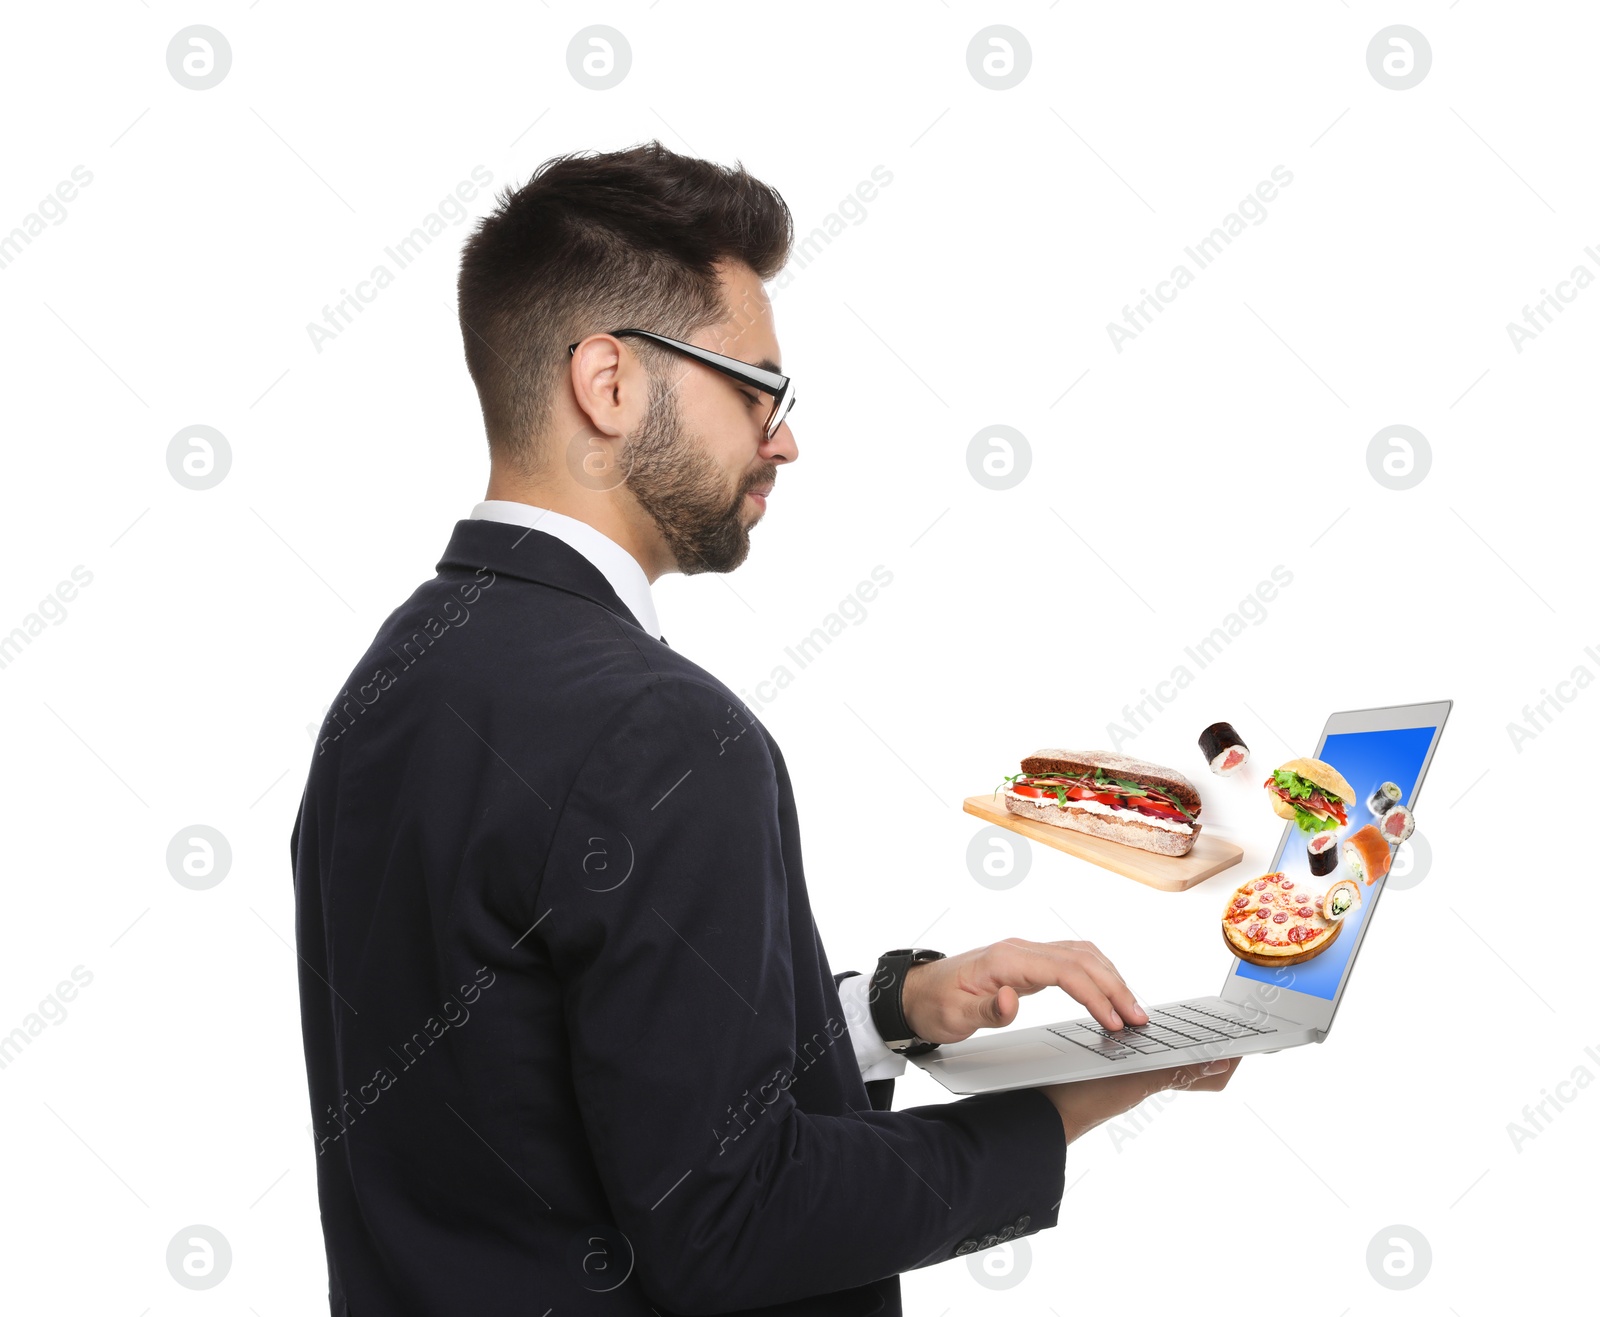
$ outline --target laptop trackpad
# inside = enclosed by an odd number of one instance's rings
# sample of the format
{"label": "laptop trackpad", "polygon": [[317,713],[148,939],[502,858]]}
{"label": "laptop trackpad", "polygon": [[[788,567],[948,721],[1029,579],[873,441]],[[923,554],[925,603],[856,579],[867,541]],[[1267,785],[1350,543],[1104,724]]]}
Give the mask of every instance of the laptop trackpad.
{"label": "laptop trackpad", "polygon": [[987,1068],[996,1064],[1019,1065],[1046,1062],[1057,1069],[1063,1065],[1063,1050],[1041,1043],[1023,1043],[996,1048],[976,1054],[943,1058],[928,1057],[924,1064],[935,1064],[942,1069],[951,1070],[974,1068]]}

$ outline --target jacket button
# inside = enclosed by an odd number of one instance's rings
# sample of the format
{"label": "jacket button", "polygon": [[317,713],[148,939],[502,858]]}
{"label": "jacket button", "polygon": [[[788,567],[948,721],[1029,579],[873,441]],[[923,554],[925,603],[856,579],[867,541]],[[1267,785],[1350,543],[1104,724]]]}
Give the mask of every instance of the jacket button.
{"label": "jacket button", "polygon": [[955,1250],[955,1256],[963,1256],[971,1253],[975,1251],[977,1247],[976,1241],[969,1238],[961,1242]]}
{"label": "jacket button", "polygon": [[999,1231],[997,1237],[1000,1242],[1006,1241],[1012,1238],[1015,1232],[1013,1226],[1007,1225]]}
{"label": "jacket button", "polygon": [[1019,1217],[1015,1223],[1015,1232],[1020,1235],[1028,1228],[1031,1218],[1028,1214],[1024,1214]]}
{"label": "jacket button", "polygon": [[993,1247],[1000,1241],[1000,1237],[996,1234],[990,1233],[982,1237],[978,1244],[979,1248],[986,1249]]}

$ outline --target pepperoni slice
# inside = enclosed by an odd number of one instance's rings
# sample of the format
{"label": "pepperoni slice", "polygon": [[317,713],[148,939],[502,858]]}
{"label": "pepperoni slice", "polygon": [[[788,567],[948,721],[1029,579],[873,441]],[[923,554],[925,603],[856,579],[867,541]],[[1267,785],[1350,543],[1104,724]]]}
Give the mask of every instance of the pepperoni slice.
{"label": "pepperoni slice", "polygon": [[1313,914],[1312,909],[1308,906],[1301,906],[1295,913],[1302,918],[1311,918]]}
{"label": "pepperoni slice", "polygon": [[1295,885],[1293,879],[1285,879],[1281,885],[1284,891],[1292,889]]}
{"label": "pepperoni slice", "polygon": [[1275,924],[1282,924],[1288,921],[1289,915],[1285,912],[1279,912],[1272,917]]}
{"label": "pepperoni slice", "polygon": [[1258,922],[1246,929],[1246,936],[1257,941],[1262,940],[1265,936],[1266,930],[1264,926]]}
{"label": "pepperoni slice", "polygon": [[1263,890],[1268,884],[1266,877],[1258,880],[1254,884],[1254,890],[1259,891]]}
{"label": "pepperoni slice", "polygon": [[1243,908],[1249,904],[1249,898],[1242,893],[1235,898],[1233,903],[1235,908]]}

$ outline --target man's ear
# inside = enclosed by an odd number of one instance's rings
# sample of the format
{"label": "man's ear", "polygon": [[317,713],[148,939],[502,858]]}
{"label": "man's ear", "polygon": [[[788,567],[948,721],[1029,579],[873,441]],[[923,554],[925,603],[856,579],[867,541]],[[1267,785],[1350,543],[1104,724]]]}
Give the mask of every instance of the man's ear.
{"label": "man's ear", "polygon": [[648,380],[636,356],[624,351],[617,339],[597,334],[582,340],[570,358],[569,379],[576,405],[590,426],[601,435],[612,438],[630,434],[638,427],[648,402]]}
{"label": "man's ear", "polygon": [[625,484],[634,454],[626,439],[641,426],[649,399],[649,381],[636,356],[623,350],[617,340],[604,335],[595,335],[579,344],[571,359],[569,379],[580,418],[578,428],[566,438],[555,460],[565,465],[566,474],[578,484],[592,491],[608,492]]}

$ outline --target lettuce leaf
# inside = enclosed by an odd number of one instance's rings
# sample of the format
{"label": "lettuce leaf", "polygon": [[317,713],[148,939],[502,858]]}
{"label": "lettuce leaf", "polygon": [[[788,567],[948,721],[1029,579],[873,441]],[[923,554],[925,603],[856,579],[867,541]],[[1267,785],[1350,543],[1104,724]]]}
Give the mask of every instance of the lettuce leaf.
{"label": "lettuce leaf", "polygon": [[1274,783],[1296,799],[1308,799],[1318,788],[1306,779],[1289,770],[1280,769],[1273,772]]}
{"label": "lettuce leaf", "polygon": [[1340,826],[1337,819],[1331,816],[1321,816],[1309,813],[1292,804],[1295,811],[1295,820],[1298,827],[1301,831],[1313,834],[1319,832],[1336,829]]}
{"label": "lettuce leaf", "polygon": [[1328,801],[1339,800],[1337,796],[1324,790],[1292,771],[1281,769],[1273,771],[1272,781],[1290,797],[1288,802],[1294,810],[1296,824],[1302,832],[1314,833],[1335,829],[1340,826],[1337,819],[1331,816],[1320,816],[1300,808],[1294,801],[1309,798],[1319,790]]}

